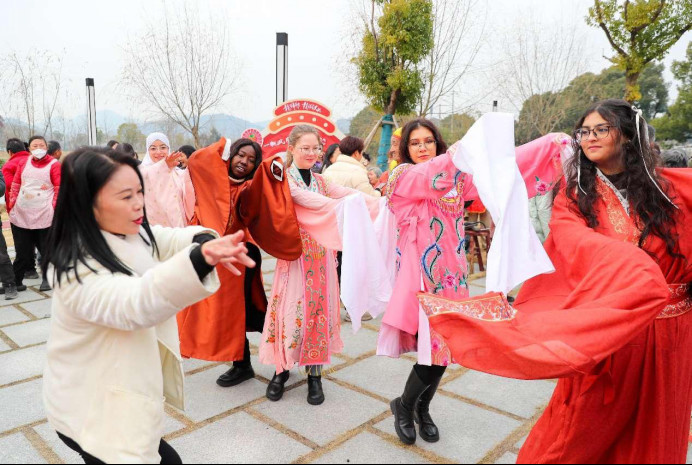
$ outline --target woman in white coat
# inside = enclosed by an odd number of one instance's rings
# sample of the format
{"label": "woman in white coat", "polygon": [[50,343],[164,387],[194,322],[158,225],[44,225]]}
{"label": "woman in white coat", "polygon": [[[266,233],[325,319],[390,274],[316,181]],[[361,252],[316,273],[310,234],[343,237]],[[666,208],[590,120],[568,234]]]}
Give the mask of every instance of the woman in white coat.
{"label": "woman in white coat", "polygon": [[44,378],[44,402],[49,422],[66,444],[81,455],[86,463],[182,463],[174,448],[163,441],[164,403],[183,409],[183,376],[175,316],[178,311],[213,294],[220,287],[214,266],[221,263],[237,274],[233,263],[254,266],[242,241],[242,234],[218,238],[213,231],[202,228],[169,229],[149,226],[145,213],[142,177],[133,158],[107,149],[84,148],[68,156],[62,167],[63,180],[42,269],[54,282],[52,317]]}

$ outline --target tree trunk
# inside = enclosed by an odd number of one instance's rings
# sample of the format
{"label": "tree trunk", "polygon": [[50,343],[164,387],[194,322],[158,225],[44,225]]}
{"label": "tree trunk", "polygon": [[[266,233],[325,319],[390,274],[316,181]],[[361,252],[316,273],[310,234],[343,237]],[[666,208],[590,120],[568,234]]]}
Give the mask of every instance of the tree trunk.
{"label": "tree trunk", "polygon": [[393,116],[395,112],[398,99],[401,94],[401,89],[394,89],[390,96],[390,101],[385,110],[386,114],[382,120],[382,129],[379,149],[378,152],[378,167],[384,171],[388,170],[388,156],[391,145],[391,139],[393,130],[394,122]]}
{"label": "tree trunk", "polygon": [[199,135],[199,127],[197,126],[193,126],[191,131],[194,141],[195,147],[196,149],[200,149],[201,147]]}
{"label": "tree trunk", "polygon": [[626,71],[626,86],[624,99],[632,105],[635,101],[639,101],[642,97],[638,80],[641,74],[640,72],[636,72]]}

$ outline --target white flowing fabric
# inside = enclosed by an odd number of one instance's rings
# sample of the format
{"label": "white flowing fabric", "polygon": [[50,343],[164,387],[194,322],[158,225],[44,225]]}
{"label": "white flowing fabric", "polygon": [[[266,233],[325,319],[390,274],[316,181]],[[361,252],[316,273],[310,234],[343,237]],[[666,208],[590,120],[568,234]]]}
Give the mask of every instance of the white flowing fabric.
{"label": "white flowing fabric", "polygon": [[457,150],[453,158],[455,165],[463,172],[473,175],[473,182],[483,203],[490,213],[496,225],[495,232],[487,261],[486,291],[491,292],[502,292],[506,294],[518,285],[535,276],[556,271],[530,223],[527,189],[516,162],[516,155],[514,143],[514,120],[512,114],[498,113],[489,113],[482,116],[471,128],[458,145]]}
{"label": "white flowing fabric", "polygon": [[[393,280],[387,267],[383,249],[373,239],[378,236],[369,213],[362,194],[355,194],[344,198],[340,205],[337,214],[339,230],[342,237],[342,269],[341,298],[352,320],[354,333],[360,329],[363,315],[368,312],[375,318],[384,312],[391,297],[392,292]],[[388,210],[382,198],[380,212]],[[385,232],[390,233],[393,229],[389,229]]]}

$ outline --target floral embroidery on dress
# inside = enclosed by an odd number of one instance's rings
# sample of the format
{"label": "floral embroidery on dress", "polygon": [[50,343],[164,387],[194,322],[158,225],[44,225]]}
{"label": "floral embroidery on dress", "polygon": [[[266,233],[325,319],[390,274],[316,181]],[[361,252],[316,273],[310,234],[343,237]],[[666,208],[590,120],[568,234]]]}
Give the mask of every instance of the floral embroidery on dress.
{"label": "floral embroidery on dress", "polygon": [[419,301],[426,314],[430,317],[450,313],[459,313],[472,318],[493,322],[511,320],[515,318],[517,312],[509,303],[506,297],[501,293],[489,293],[481,296],[458,300],[447,299],[427,293],[419,292],[418,297]]}
{"label": "floral embroidery on dress", "polygon": [[439,259],[442,255],[443,251],[441,247],[440,242],[445,232],[444,223],[438,218],[433,217],[430,223],[430,229],[435,239],[434,243],[427,247],[421,258],[421,264],[424,274],[433,293],[440,293],[444,288],[441,282],[435,278],[436,264]]}

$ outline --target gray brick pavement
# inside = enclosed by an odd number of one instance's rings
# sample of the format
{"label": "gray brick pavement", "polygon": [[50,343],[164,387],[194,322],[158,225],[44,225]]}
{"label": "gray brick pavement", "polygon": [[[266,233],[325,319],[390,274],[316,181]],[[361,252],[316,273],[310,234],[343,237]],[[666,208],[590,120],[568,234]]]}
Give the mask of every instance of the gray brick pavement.
{"label": "gray brick pavement", "polygon": [[[419,440],[415,446],[403,446],[396,437],[388,401],[400,394],[415,358],[388,359],[374,356],[379,321],[365,322],[362,330],[354,335],[350,324],[344,323],[342,331],[345,349],[333,362],[325,377],[324,385],[327,401],[319,408],[307,405],[306,377],[294,369],[284,399],[276,404],[263,397],[275,367],[259,365],[257,354],[260,334],[249,334],[256,378],[235,388],[222,389],[214,381],[231,365],[194,360],[185,360],[187,409],[184,413],[168,409],[164,425],[166,437],[188,463],[454,463],[513,463],[533,423],[547,403],[554,387],[551,381],[526,382],[499,378],[457,367],[449,368],[431,410],[442,431],[440,443],[429,444]],[[0,463],[81,463],[79,457],[61,443],[46,421],[41,398],[42,372],[45,359],[45,343],[50,322],[50,293],[38,293],[39,281],[32,281],[30,290],[8,306],[0,299]],[[270,288],[275,260],[264,261],[266,289]],[[472,281],[472,294],[483,293],[484,279]]]}

